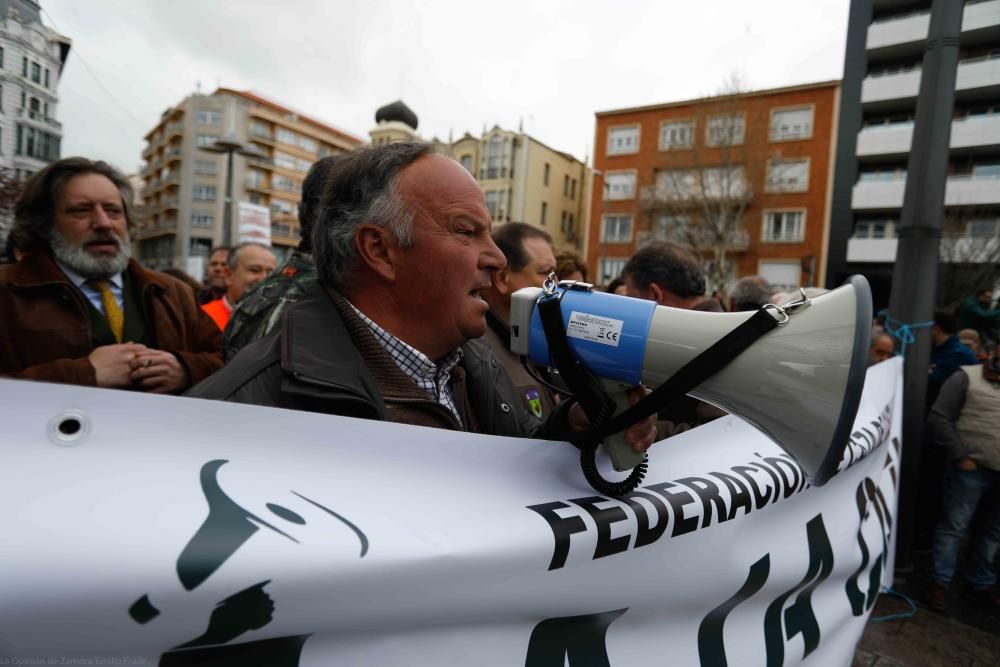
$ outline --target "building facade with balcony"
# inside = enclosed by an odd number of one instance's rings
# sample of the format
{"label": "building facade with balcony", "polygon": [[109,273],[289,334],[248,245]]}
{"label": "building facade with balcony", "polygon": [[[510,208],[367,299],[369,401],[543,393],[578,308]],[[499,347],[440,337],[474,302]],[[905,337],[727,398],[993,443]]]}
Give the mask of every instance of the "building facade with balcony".
{"label": "building facade with balcony", "polygon": [[[852,0],[846,52],[834,186],[827,286],[837,285],[854,272],[868,276],[877,308],[887,305],[897,246],[896,230],[900,219],[924,53],[927,47],[932,1]],[[1000,244],[1000,0],[971,0],[964,3],[950,136],[941,261],[972,263],[1000,260],[1000,253],[993,255],[980,250]]]}
{"label": "building facade with balcony", "polygon": [[823,274],[829,215],[829,199],[839,82],[831,81],[597,113],[594,166],[595,178],[591,193],[591,222],[587,244],[587,260],[598,284],[606,284],[619,275],[628,258],[646,242],[670,239],[695,248],[703,258],[709,274],[727,285],[744,276],[762,275],[780,290],[816,284]]}
{"label": "building facade with balcony", "polygon": [[539,228],[550,234],[557,249],[584,254],[588,223],[588,186],[591,179],[589,167],[572,155],[552,148],[522,131],[511,131],[495,126],[478,137],[467,133],[455,142],[432,141],[438,152],[450,156],[464,166],[479,182],[495,228],[510,222],[523,222]]}
{"label": "building facade with balcony", "polygon": [[[0,168],[5,169],[18,180],[25,180],[51,162],[59,159],[63,125],[57,120],[58,95],[57,86],[71,47],[71,40],[41,23],[39,3],[30,0],[0,0]],[[5,242],[8,220],[0,219],[0,243]]]}
{"label": "building facade with balcony", "polygon": [[148,267],[159,269],[176,266],[201,279],[210,249],[222,242],[227,157],[200,149],[224,138],[233,138],[256,153],[257,157],[233,156],[233,201],[262,205],[270,210],[271,242],[279,258],[298,245],[300,238],[297,210],[303,180],[312,163],[325,156],[349,151],[364,143],[360,138],[250,92],[221,88],[209,95],[193,94],[164,112],[156,126],[146,134],[141,176],[146,184],[142,191],[145,214],[137,229],[139,259]]}

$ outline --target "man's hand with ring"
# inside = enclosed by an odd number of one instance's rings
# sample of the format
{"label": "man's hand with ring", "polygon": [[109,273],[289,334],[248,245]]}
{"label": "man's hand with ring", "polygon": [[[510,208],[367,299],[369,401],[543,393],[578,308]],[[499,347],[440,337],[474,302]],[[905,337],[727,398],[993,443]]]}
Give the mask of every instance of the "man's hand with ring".
{"label": "man's hand with ring", "polygon": [[129,377],[134,386],[151,393],[176,393],[187,388],[189,383],[186,371],[175,356],[171,353],[160,350],[148,349],[136,355],[132,365],[132,370]]}

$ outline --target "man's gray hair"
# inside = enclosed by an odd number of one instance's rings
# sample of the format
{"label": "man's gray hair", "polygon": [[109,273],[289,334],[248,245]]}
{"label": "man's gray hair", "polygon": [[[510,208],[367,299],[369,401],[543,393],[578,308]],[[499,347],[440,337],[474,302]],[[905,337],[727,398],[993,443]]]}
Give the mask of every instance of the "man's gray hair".
{"label": "man's gray hair", "polygon": [[227,265],[230,271],[234,271],[238,265],[239,257],[240,254],[243,249],[252,246],[260,247],[274,254],[273,248],[265,244],[257,242],[245,242],[229,249],[227,260]]}
{"label": "man's gray hair", "polygon": [[329,173],[312,233],[312,249],[320,282],[326,283],[342,291],[351,285],[357,271],[358,259],[355,237],[358,227],[364,223],[377,225],[389,230],[397,244],[403,247],[411,247],[413,213],[398,191],[397,183],[400,172],[421,157],[432,153],[432,146],[421,141],[367,147],[342,157]]}
{"label": "man's gray hair", "polygon": [[732,301],[734,312],[740,312],[757,310],[770,301],[773,289],[769,282],[759,275],[745,277],[736,282],[729,292],[729,297]]}

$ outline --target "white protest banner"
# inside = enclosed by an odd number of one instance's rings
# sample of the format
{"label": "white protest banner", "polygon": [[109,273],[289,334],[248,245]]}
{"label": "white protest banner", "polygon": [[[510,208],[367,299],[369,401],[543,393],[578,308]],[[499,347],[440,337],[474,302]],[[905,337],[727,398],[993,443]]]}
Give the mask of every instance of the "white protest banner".
{"label": "white protest banner", "polygon": [[271,246],[271,231],[270,208],[241,200],[238,204],[238,233],[239,243],[253,242]]}
{"label": "white protest banner", "polygon": [[2,539],[0,543],[0,664],[323,665],[610,665],[848,665],[876,596],[891,573],[900,449],[901,363],[895,359],[870,369],[850,446],[840,472],[825,486],[814,489],[778,447],[736,417],[724,418],[654,446],[646,481],[629,499],[597,497],[582,480],[576,450],[567,444],[501,438],[199,400],[27,382],[0,381],[4,428],[0,440]]}

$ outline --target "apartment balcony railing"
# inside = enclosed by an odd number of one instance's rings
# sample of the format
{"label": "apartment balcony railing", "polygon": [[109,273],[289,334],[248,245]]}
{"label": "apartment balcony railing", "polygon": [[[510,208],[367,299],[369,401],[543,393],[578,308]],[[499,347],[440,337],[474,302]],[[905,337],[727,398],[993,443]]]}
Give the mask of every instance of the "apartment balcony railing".
{"label": "apartment balcony railing", "polygon": [[[866,127],[858,133],[857,152],[858,157],[901,155],[908,153],[912,144],[913,122],[884,126]],[[952,122],[950,141],[950,148],[966,148],[979,147],[987,149],[1000,148],[1000,114],[957,119]]]}
{"label": "apartment balcony railing", "polygon": [[[1000,178],[965,175],[948,176],[945,193],[945,206],[993,205],[1000,204]],[[906,179],[899,179],[890,181],[862,181],[855,184],[852,194],[852,208],[856,210],[881,210],[902,208]]]}
{"label": "apartment balcony railing", "polygon": [[[955,262],[968,263],[996,263],[1000,255],[1000,238],[974,236],[967,234],[944,234],[939,246],[939,256],[941,261],[947,263]],[[861,263],[891,263],[895,261],[898,245],[898,238],[886,238],[878,239],[853,237],[848,240],[847,261]]]}

